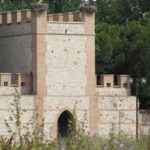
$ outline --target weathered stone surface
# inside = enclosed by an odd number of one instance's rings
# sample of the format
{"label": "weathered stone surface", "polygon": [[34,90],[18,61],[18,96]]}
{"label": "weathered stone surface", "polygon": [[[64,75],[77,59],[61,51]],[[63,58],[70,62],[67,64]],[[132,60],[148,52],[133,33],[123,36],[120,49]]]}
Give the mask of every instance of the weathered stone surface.
{"label": "weathered stone surface", "polygon": [[47,97],[45,98],[44,109],[44,124],[46,125],[45,128],[46,136],[50,138],[48,134],[52,132],[54,134],[53,138],[56,138],[57,134],[57,123],[60,116],[63,112],[67,110],[71,112],[73,114],[74,118],[76,121],[76,126],[77,128],[82,127],[84,127],[87,132],[89,131],[89,98],[87,97],[67,97],[57,96],[59,97],[53,96],[55,97]]}
{"label": "weathered stone surface", "polygon": [[[123,133],[133,136],[131,135],[135,135],[136,131],[136,99],[135,97],[127,96],[100,96],[98,97],[99,105],[99,122],[100,126],[99,127],[99,132],[101,136],[104,133],[106,136],[108,132],[112,130],[115,130],[115,132],[125,132]],[[104,129],[105,125],[106,125],[108,129]],[[114,125],[115,129],[111,129]]]}
{"label": "weathered stone surface", "polygon": [[122,88],[117,88],[109,87],[111,88],[105,87],[101,88],[98,88],[96,89],[97,95],[102,96],[126,96],[130,95],[130,89]]}
{"label": "weathered stone surface", "polygon": [[114,123],[110,124],[112,123],[108,123],[102,124],[104,123],[99,123],[99,126],[98,135],[102,137],[109,137],[107,136],[111,133],[118,134],[119,125],[117,122],[116,124]]}
{"label": "weathered stone surface", "polygon": [[86,36],[82,36],[79,34],[84,34],[84,26],[85,25],[76,23],[72,24],[66,23],[67,24],[61,23],[49,23],[48,26],[48,33],[47,40],[48,42],[46,55],[47,65],[47,91],[48,95],[62,95],[60,96],[67,95],[72,96],[83,95],[85,94],[86,78],[86,59],[87,59],[85,46]]}
{"label": "weathered stone surface", "polygon": [[31,25],[30,23],[26,23],[24,24],[17,24],[2,26],[0,28],[0,48],[1,52],[0,59],[0,72],[6,72],[10,73],[17,72],[21,73],[30,72],[32,71],[32,48],[31,50],[32,44]]}
{"label": "weathered stone surface", "polygon": [[[6,121],[9,125],[11,125],[13,130],[15,130],[15,122],[16,120],[14,115],[12,114],[15,113],[16,113],[16,107],[14,105],[14,96],[0,96],[1,103],[0,108],[0,135],[8,135],[8,129],[6,125]],[[21,106],[21,115],[22,127],[24,126],[31,129],[31,127],[33,128],[35,127],[31,125],[34,121],[35,123],[35,116],[34,112],[35,112],[34,100],[34,96],[21,96],[20,102]],[[10,120],[10,117],[13,117],[14,119],[15,120]],[[23,127],[23,132],[25,132],[25,130]]]}
{"label": "weathered stone surface", "polygon": [[136,110],[136,98],[131,96],[98,96],[99,105],[99,109],[102,110],[134,110],[132,111]]}

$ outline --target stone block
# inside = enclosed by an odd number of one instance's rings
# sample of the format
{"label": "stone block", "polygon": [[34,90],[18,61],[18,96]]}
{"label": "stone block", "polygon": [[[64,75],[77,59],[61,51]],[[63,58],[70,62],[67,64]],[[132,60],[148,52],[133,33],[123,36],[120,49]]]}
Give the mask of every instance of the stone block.
{"label": "stone block", "polygon": [[54,97],[56,96],[51,97],[49,96],[50,97],[46,97],[44,103],[44,109],[47,110],[54,110],[52,111],[61,110],[69,109],[72,110],[74,109],[79,110],[88,110],[89,108],[89,98],[87,97],[72,97],[62,96],[58,96]]}
{"label": "stone block", "polygon": [[118,122],[117,124],[111,124],[107,123],[109,124],[105,123],[107,124],[100,123],[98,127],[98,135],[102,137],[108,137],[110,133],[118,134],[119,128]]}
{"label": "stone block", "polygon": [[99,105],[99,109],[102,110],[128,110],[126,111],[130,110],[131,112],[131,110],[135,111],[136,109],[136,98],[134,97],[128,96],[130,97],[126,96],[98,96]]}
{"label": "stone block", "polygon": [[126,125],[126,123],[131,124],[136,124],[136,111],[119,111],[120,122],[123,124],[125,123]]}
{"label": "stone block", "polygon": [[125,134],[131,136],[135,137],[136,133],[136,124],[121,124],[120,127],[120,131]]}
{"label": "stone block", "polygon": [[102,123],[111,123],[109,124],[114,123],[118,123],[119,121],[119,112],[117,111],[109,111],[105,110],[107,111],[100,111],[99,116],[99,121],[100,125]]}

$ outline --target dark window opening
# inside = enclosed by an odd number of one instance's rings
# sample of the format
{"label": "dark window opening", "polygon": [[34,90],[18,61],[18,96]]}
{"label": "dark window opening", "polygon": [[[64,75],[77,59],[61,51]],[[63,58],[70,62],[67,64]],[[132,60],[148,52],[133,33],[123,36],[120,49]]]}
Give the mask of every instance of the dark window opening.
{"label": "dark window opening", "polygon": [[119,75],[115,75],[114,78],[114,86],[120,87],[121,83],[120,76]]}
{"label": "dark window opening", "polygon": [[104,79],[103,75],[98,75],[97,78],[97,85],[100,86],[104,86]]}
{"label": "dark window opening", "polygon": [[8,82],[5,81],[4,84],[4,86],[8,86]]}
{"label": "dark window opening", "polygon": [[21,86],[25,86],[26,85],[25,82],[21,82]]}
{"label": "dark window opening", "polygon": [[74,133],[75,129],[75,121],[72,114],[68,111],[64,111],[60,116],[58,120],[58,136],[61,137],[66,137],[70,136]]}
{"label": "dark window opening", "polygon": [[124,88],[128,88],[128,84],[126,83],[124,83],[123,86]]}

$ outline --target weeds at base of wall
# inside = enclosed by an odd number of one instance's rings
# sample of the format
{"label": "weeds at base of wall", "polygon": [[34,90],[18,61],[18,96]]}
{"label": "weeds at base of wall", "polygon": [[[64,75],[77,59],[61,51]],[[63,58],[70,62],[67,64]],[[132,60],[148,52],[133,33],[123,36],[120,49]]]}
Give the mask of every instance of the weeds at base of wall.
{"label": "weeds at base of wall", "polygon": [[[9,135],[8,137],[0,137],[0,150],[150,150],[150,136],[144,137],[143,137],[137,141],[133,138],[129,137],[126,135],[122,133],[120,133],[117,135],[112,132],[107,138],[97,136],[91,137],[87,134],[85,134],[85,126],[83,122],[82,126],[77,131],[73,132],[72,133],[69,137],[63,138],[60,137],[59,140],[51,142],[47,141],[44,141],[43,134],[38,134],[36,129],[35,131],[34,128],[33,120],[25,125],[22,125],[21,120],[23,113],[21,107],[20,98],[21,98],[18,92],[16,90],[16,94],[14,96],[14,100],[12,104],[12,108],[11,112],[12,114],[7,121],[6,119],[5,122]],[[14,123],[15,129],[11,127],[9,123],[10,121]],[[33,129],[33,130],[28,129],[29,124]],[[75,117],[75,108],[73,113]],[[21,131],[25,129],[25,132]]]}
{"label": "weeds at base of wall", "polygon": [[[145,139],[141,139],[138,141],[136,141],[130,138],[127,138],[127,136],[123,135],[120,137],[116,135],[110,135],[110,137],[106,139],[105,138],[97,137],[90,137],[82,133],[79,134],[73,137],[69,137],[64,139],[61,139],[63,143],[59,144],[61,143],[56,141],[52,143],[51,143],[39,140],[38,138],[32,137],[22,137],[22,141],[21,145],[19,142],[18,144],[13,142],[14,139],[12,137],[8,138],[0,138],[0,150],[149,150],[148,144],[147,142],[150,138],[148,137],[143,138]],[[62,149],[60,148],[63,147]]]}

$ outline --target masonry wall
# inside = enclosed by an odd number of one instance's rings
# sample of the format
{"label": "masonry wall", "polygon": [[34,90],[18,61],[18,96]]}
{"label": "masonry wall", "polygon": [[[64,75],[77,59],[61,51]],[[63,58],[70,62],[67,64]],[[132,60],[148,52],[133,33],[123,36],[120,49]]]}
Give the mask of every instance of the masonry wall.
{"label": "masonry wall", "polygon": [[[122,130],[133,135],[135,134],[135,127],[136,111],[135,98],[128,95],[129,94],[127,90],[119,91],[112,89],[110,95],[107,95],[107,89],[103,89],[104,94],[96,94],[96,92],[103,92],[98,89],[96,91],[95,78],[95,47],[94,40],[95,42],[94,21],[94,14],[89,14],[83,11],[81,15],[82,20],[74,21],[66,20],[68,21],[56,19],[58,21],[51,20],[47,15],[46,9],[38,12],[38,10],[34,10],[33,17],[31,22],[23,22],[3,25],[0,18],[0,48],[1,52],[0,61],[0,72],[32,72],[32,62],[33,64],[34,85],[36,96],[22,96],[21,101],[22,109],[26,111],[22,120],[23,124],[25,124],[35,115],[35,111],[40,117],[38,121],[37,117],[35,123],[36,123],[40,120],[44,122],[44,128],[45,138],[50,139],[57,138],[58,128],[57,130],[59,116],[66,110],[70,111],[76,120],[76,127],[83,127],[91,133],[97,133],[100,135],[108,135],[113,129],[116,133]],[[1,122],[0,127],[2,135],[8,132],[6,131],[4,120],[8,118],[12,101],[14,96],[0,96],[1,103],[0,110],[0,116]],[[35,55],[32,58],[32,49]],[[47,22],[47,17],[50,20]],[[122,91],[124,95],[120,94]],[[45,28],[43,30],[43,24]]]}
{"label": "masonry wall", "polygon": [[117,133],[122,132],[128,135],[135,137],[136,131],[136,98],[131,96],[98,96],[99,117],[99,129],[98,131],[99,135],[106,136],[110,134],[108,133]]}
{"label": "masonry wall", "polygon": [[55,96],[53,97],[51,96],[45,98],[44,109],[44,128],[45,138],[52,140],[56,139],[58,136],[58,120],[60,116],[63,112],[67,110],[68,111],[72,114],[75,120],[76,124],[76,128],[77,130],[82,128],[83,129],[87,132],[89,133],[90,132],[89,127],[89,98],[87,97],[69,96],[64,97],[66,96],[61,97]]}
{"label": "masonry wall", "polygon": [[89,104],[90,100],[88,95],[86,95],[87,78],[86,73],[87,52],[85,46],[87,38],[85,34],[84,23],[82,22],[61,22],[63,21],[57,22],[53,21],[48,23],[47,47],[46,56],[47,76],[46,74],[47,92],[47,97],[45,98],[44,105],[45,130],[46,135],[49,139],[53,138],[57,138],[58,128],[57,130],[58,122],[57,122],[62,112],[66,110],[70,111],[73,115],[76,120],[76,128],[84,126],[85,130],[89,131]]}
{"label": "masonry wall", "polygon": [[[8,123],[12,130],[13,131],[15,131],[15,123],[16,119],[14,119],[15,115],[14,117],[13,113],[16,113],[16,107],[14,107],[15,102],[14,100],[14,96],[10,96],[10,95],[8,96],[0,96],[0,136],[4,136],[9,135],[11,136],[9,132],[8,133],[9,129],[6,125],[6,121]],[[21,114],[22,112],[21,119],[22,123],[21,126],[23,130],[21,131],[27,131],[26,128],[27,128],[31,131],[32,128],[34,128],[35,118],[34,114],[35,110],[34,103],[34,96],[21,96],[21,99],[19,99],[21,106]],[[10,118],[11,116],[13,119],[12,121]]]}
{"label": "masonry wall", "polygon": [[17,72],[22,73],[27,72],[31,72],[32,70],[32,49],[31,51],[32,44],[31,25],[31,23],[14,23],[12,24],[5,24],[0,25],[0,49],[1,53],[0,58],[0,72],[12,72],[10,73]]}
{"label": "masonry wall", "polygon": [[52,22],[48,24],[47,49],[46,55],[47,67],[47,94],[49,95],[58,96],[81,96],[85,95],[86,79],[86,61],[87,57],[86,54],[85,43],[87,38],[84,34],[84,23],[60,23]]}

